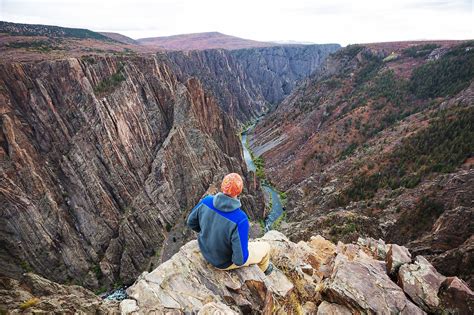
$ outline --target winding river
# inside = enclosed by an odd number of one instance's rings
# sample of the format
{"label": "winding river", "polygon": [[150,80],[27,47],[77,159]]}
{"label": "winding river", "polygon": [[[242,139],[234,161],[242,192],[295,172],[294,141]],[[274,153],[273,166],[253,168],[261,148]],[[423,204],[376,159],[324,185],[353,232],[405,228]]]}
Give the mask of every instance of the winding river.
{"label": "winding river", "polygon": [[[275,222],[283,215],[283,208],[281,200],[278,192],[274,188],[267,184],[262,183],[262,186],[267,194],[268,194],[271,206],[270,212],[267,216],[264,221],[265,225],[265,232],[269,231],[272,227]],[[256,124],[253,124],[241,133],[241,141],[243,149],[244,158],[247,166],[248,171],[256,172],[256,166],[252,158],[252,156],[249,150],[247,140],[248,134],[253,128]]]}

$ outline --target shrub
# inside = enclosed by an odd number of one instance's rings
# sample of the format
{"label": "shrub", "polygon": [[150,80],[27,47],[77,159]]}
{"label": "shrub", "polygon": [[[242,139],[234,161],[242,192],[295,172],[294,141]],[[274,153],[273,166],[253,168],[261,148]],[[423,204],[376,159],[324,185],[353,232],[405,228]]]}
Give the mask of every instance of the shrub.
{"label": "shrub", "polygon": [[356,143],[350,143],[341,153],[339,159],[342,160],[346,158],[346,157],[351,155],[355,150],[358,146],[358,144]]}
{"label": "shrub", "polygon": [[11,48],[22,48],[33,51],[46,52],[48,52],[52,50],[57,50],[60,48],[58,47],[53,45],[48,41],[43,41],[40,40],[36,41],[24,41],[12,42],[6,45]]}
{"label": "shrub", "polygon": [[367,81],[368,81],[374,77],[380,68],[383,64],[382,60],[378,57],[370,54],[366,54],[364,55],[368,61],[357,74],[355,80],[356,85],[360,85]]}
{"label": "shrub", "polygon": [[103,80],[94,88],[94,92],[99,94],[103,94],[111,92],[122,82],[126,80],[122,72],[123,70],[123,65],[120,65],[116,72],[111,76]]}
{"label": "shrub", "polygon": [[348,46],[342,49],[335,53],[336,56],[347,57],[351,59],[357,55],[363,48],[363,46],[359,45],[348,45]]}

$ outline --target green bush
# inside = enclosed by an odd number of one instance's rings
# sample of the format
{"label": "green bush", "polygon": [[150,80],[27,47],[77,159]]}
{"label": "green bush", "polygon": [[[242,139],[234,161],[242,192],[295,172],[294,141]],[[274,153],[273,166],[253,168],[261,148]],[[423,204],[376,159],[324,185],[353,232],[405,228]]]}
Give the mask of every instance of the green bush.
{"label": "green bush", "polygon": [[348,45],[348,46],[340,50],[335,53],[336,56],[345,57],[349,58],[350,59],[354,58],[363,48],[363,46],[359,45]]}
{"label": "green bush", "polygon": [[49,41],[45,41],[40,40],[36,41],[24,41],[12,42],[6,45],[10,48],[22,48],[33,51],[44,52],[49,52],[52,50],[56,50],[60,49],[59,47],[52,45]]}
{"label": "green bush", "polygon": [[122,72],[123,72],[123,65],[120,65],[116,72],[111,76],[103,80],[94,88],[94,92],[98,94],[103,94],[112,92],[115,88],[119,86],[121,82],[125,81],[125,77]]}
{"label": "green bush", "polygon": [[368,54],[364,55],[368,62],[367,62],[357,74],[355,78],[355,81],[356,85],[360,85],[367,81],[371,80],[377,73],[380,68],[381,68],[383,64],[382,59],[376,56]]}
{"label": "green bush", "polygon": [[356,143],[351,143],[342,151],[339,157],[340,160],[342,160],[346,158],[346,157],[351,155],[355,150],[358,146],[358,144]]}
{"label": "green bush", "polygon": [[260,157],[254,157],[253,155],[253,160],[256,167],[256,176],[261,179],[264,179],[265,177],[265,163],[263,157],[259,156]]}

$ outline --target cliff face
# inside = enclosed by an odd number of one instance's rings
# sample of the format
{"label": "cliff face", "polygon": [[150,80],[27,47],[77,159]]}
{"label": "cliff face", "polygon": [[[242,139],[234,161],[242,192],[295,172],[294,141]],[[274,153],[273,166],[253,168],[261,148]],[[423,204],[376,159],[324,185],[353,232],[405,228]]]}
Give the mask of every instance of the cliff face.
{"label": "cliff face", "polygon": [[[353,241],[360,235],[370,235],[408,246],[414,253],[426,255],[437,268],[448,275],[461,275],[473,285],[472,270],[472,236],[474,228],[470,221],[462,221],[472,216],[474,206],[470,191],[474,190],[472,152],[474,133],[474,61],[473,46],[472,42],[394,43],[350,46],[329,57],[325,65],[295,91],[257,125],[254,135],[249,136],[254,153],[263,157],[269,179],[288,195],[288,224],[283,230],[294,239],[305,239],[316,232],[334,240]],[[457,263],[443,263],[445,258]],[[453,230],[451,226],[463,226]]]}
{"label": "cliff face", "polygon": [[[245,164],[242,159],[239,139],[226,114],[222,112],[214,98],[204,91],[201,83],[195,79],[179,80],[165,61],[157,57],[86,57],[31,63],[5,63],[0,65],[0,199],[0,258],[0,270],[5,274],[16,277],[22,272],[32,270],[56,281],[74,281],[92,288],[121,281],[130,282],[142,271],[157,265],[168,249],[160,247],[168,242],[180,244],[189,236],[181,225],[186,215],[212,184],[217,184],[225,173],[233,171],[246,174]],[[259,216],[262,206],[258,192],[246,190],[242,199],[251,217]]]}
{"label": "cliff face", "polygon": [[289,46],[245,49],[228,51],[224,50],[212,50],[181,52],[172,52],[166,53],[175,65],[175,70],[180,73],[181,78],[195,76],[202,81],[205,88],[213,93],[225,111],[235,118],[244,121],[254,118],[268,109],[270,105],[278,103],[293,90],[297,83],[311,74],[319,67],[329,54],[340,48],[337,44],[321,45]]}

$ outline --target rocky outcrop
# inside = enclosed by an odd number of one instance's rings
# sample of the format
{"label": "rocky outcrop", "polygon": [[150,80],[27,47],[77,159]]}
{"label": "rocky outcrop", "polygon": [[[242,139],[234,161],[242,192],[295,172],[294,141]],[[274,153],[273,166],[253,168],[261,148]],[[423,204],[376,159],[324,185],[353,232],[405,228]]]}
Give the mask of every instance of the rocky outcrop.
{"label": "rocky outcrop", "polygon": [[0,277],[0,313],[15,314],[75,314],[79,313],[86,314],[119,314],[119,306],[117,302],[109,301],[105,301],[98,297],[92,292],[80,286],[74,285],[63,285],[50,281],[32,273],[26,273],[18,280],[2,277]]}
{"label": "rocky outcrop", "polygon": [[336,44],[320,45],[285,46],[231,50],[212,50],[181,52],[172,52],[166,53],[175,65],[175,71],[182,73],[182,77],[195,76],[201,80],[205,88],[213,93],[225,111],[232,116],[244,122],[258,116],[268,109],[270,105],[278,103],[294,89],[299,81],[303,80],[320,67],[329,54],[334,52],[341,47]]}
{"label": "rocky outcrop", "polygon": [[[216,185],[227,172],[246,173],[237,132],[214,98],[204,90],[200,81],[191,78],[180,82],[166,62],[155,56],[126,58],[110,57],[72,58],[54,61],[23,63],[4,63],[0,65],[0,209],[0,273],[15,277],[31,270],[58,282],[73,281],[95,289],[121,282],[131,282],[144,270],[153,268],[176,251],[192,234],[183,227],[184,218],[209,188]],[[248,182],[242,198],[244,208],[252,218],[258,217],[263,206],[258,186],[256,192]]]}
{"label": "rocky outcrop", "polygon": [[403,290],[390,280],[387,273],[385,264],[368,256],[362,251],[349,245],[342,253],[336,256],[331,276],[325,280],[325,288],[324,293],[329,301],[344,304],[354,312],[371,313],[424,314],[421,310],[405,297]]}
{"label": "rocky outcrop", "polygon": [[[246,313],[269,313],[342,314],[360,313],[377,314],[393,313],[404,314],[426,314],[420,307],[425,307],[424,301],[415,299],[416,305],[407,296],[405,291],[389,278],[385,263],[368,247],[361,245],[340,243],[336,245],[317,235],[306,242],[293,243],[282,234],[272,230],[256,241],[265,241],[271,245],[271,258],[276,268],[272,274],[266,277],[256,265],[231,271],[221,271],[214,268],[202,258],[196,241],[189,242],[173,257],[150,273],[146,272],[128,289],[129,299],[121,303],[123,309],[131,306],[139,314],[152,312],[187,313],[211,314],[218,311],[231,314]],[[437,298],[448,292],[468,304],[474,295],[468,290],[462,289],[462,280],[456,279],[434,291],[426,291],[424,298]],[[441,303],[433,312],[442,312]],[[448,312],[455,314],[460,310],[452,308]],[[459,286],[456,281],[461,281]]]}

